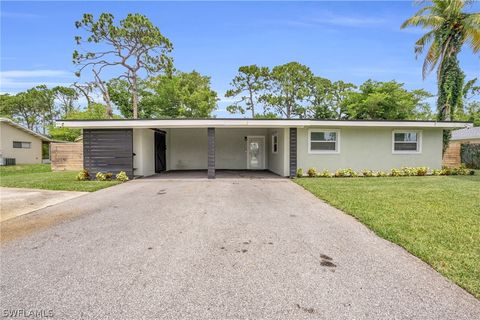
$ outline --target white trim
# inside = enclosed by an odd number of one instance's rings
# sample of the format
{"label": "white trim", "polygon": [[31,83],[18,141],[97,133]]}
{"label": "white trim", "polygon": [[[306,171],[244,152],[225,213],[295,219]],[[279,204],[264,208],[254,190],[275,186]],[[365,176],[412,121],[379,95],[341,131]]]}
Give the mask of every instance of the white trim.
{"label": "white trim", "polygon": [[[277,132],[276,132],[272,134],[271,139],[271,153],[274,154],[278,154],[279,145],[278,134]],[[274,139],[276,137],[277,142],[276,143],[277,149],[275,152],[274,147],[275,143]]]}
{"label": "white trim", "polygon": [[[311,154],[339,154],[340,152],[340,130],[338,129],[325,129],[321,128],[323,129],[309,129],[308,132],[308,153]],[[311,150],[311,133],[315,133],[314,132],[336,132],[335,150]]]}
{"label": "white trim", "polygon": [[56,127],[83,128],[165,128],[206,128],[210,127],[219,128],[225,127],[230,128],[288,128],[293,127],[297,128],[310,127],[362,127],[421,128],[460,128],[471,127],[472,123],[438,122],[410,121],[352,121],[334,120],[330,121],[320,120],[304,120],[292,119],[284,120],[244,119],[204,119],[146,120],[133,120],[87,120],[83,121],[73,120],[60,120],[56,121]]}
{"label": "white trim", "polygon": [[[423,134],[422,130],[402,130],[394,129],[396,130],[392,130],[392,154],[421,154],[422,152],[422,146]],[[407,151],[401,151],[395,150],[395,133],[411,133],[413,132],[417,134],[417,150],[415,151],[405,150]]]}
{"label": "white trim", "polygon": [[265,170],[266,168],[266,162],[265,141],[265,136],[247,136],[247,169],[251,169],[249,160],[250,154],[249,143],[251,138],[258,139],[262,139],[263,145],[263,149],[262,166],[257,170]]}

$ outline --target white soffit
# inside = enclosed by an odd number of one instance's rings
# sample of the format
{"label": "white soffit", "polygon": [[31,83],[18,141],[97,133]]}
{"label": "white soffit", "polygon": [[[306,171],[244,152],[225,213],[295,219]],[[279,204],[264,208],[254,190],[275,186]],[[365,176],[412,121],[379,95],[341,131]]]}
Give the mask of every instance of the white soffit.
{"label": "white soffit", "polygon": [[310,127],[385,127],[400,128],[404,127],[413,128],[442,128],[447,129],[471,127],[471,123],[457,122],[412,121],[352,121],[332,120],[328,121],[322,120],[272,120],[230,119],[187,119],[161,120],[149,119],[147,120],[56,120],[56,126],[60,127],[93,129],[134,128],[205,128],[209,127],[220,128],[288,128],[293,127],[297,128]]}

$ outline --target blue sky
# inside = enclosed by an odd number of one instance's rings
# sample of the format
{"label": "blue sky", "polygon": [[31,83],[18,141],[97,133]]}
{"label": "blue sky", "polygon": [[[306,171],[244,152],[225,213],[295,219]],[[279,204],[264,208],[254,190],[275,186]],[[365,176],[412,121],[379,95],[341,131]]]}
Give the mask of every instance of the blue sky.
{"label": "blue sky", "polygon": [[[334,80],[342,80],[358,84],[370,78],[381,81],[396,80],[404,83],[408,89],[423,88],[436,93],[435,74],[423,80],[421,74],[422,59],[414,60],[413,43],[423,32],[419,29],[400,30],[399,25],[419,8],[410,1],[345,2],[184,2],[105,2],[85,1],[79,2],[1,1],[1,61],[0,70],[1,92],[15,93],[43,83],[50,85],[67,85],[75,81],[71,55],[76,46],[73,39],[78,32],[74,26],[74,21],[80,19],[83,13],[112,12],[118,19],[130,12],[145,14],[174,44],[173,56],[176,68],[183,71],[196,70],[211,77],[213,89],[217,91],[221,99],[216,116],[229,116],[225,109],[229,102],[223,96],[240,65],[256,64],[270,67],[292,61],[296,61],[308,65],[315,74]],[[480,77],[480,59],[466,46],[460,56],[461,65],[469,78]],[[480,11],[478,4],[470,10]]]}

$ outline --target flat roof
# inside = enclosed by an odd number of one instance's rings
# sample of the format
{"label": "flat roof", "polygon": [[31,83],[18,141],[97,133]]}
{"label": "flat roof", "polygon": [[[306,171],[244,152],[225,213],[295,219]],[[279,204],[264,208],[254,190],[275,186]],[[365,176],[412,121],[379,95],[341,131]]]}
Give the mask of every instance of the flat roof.
{"label": "flat roof", "polygon": [[465,140],[476,139],[480,139],[480,127],[472,127],[468,128],[457,130],[452,131],[451,141],[452,140]]}
{"label": "flat roof", "polygon": [[43,141],[51,142],[53,141],[49,138],[41,134],[31,130],[15,122],[10,119],[6,118],[0,118],[0,122],[6,123],[18,129],[23,131],[40,139]]}
{"label": "flat roof", "polygon": [[217,128],[286,128],[295,127],[299,128],[306,127],[393,127],[397,128],[401,127],[416,128],[441,128],[448,129],[472,127],[472,123],[468,122],[426,121],[410,120],[318,120],[296,119],[252,119],[246,118],[242,119],[234,118],[184,119],[186,118],[179,118],[175,119],[118,119],[96,120],[56,120],[55,122],[57,127],[96,129],[153,128],[206,128],[210,127]]}

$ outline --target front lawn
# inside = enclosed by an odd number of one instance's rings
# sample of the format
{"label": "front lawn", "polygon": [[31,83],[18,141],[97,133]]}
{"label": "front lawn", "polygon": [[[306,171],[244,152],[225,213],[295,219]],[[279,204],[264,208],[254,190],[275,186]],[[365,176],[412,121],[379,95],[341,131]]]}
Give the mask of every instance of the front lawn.
{"label": "front lawn", "polygon": [[403,247],[432,266],[432,267],[476,296],[480,299],[480,178],[478,170],[475,176],[446,176],[379,178],[302,178],[294,180],[300,185],[328,203],[355,217],[380,236]]}
{"label": "front lawn", "polygon": [[71,172],[67,171],[59,172],[51,172],[50,165],[48,164],[44,164],[40,165],[27,165],[5,166],[0,166],[0,186],[3,187],[26,188],[73,191],[84,191],[91,192],[118,184],[120,182],[114,181],[77,181],[76,178],[77,172]]}

